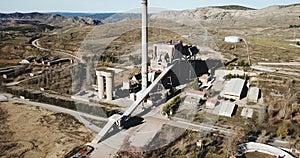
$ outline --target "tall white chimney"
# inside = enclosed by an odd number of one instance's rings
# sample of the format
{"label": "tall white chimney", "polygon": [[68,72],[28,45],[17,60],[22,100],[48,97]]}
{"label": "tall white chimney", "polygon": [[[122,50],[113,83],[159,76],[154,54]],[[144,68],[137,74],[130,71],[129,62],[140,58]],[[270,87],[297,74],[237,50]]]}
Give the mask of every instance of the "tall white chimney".
{"label": "tall white chimney", "polygon": [[148,3],[147,1],[149,0],[142,0],[142,71],[141,69],[142,77],[142,91],[146,89],[147,88],[148,76],[148,41]]}

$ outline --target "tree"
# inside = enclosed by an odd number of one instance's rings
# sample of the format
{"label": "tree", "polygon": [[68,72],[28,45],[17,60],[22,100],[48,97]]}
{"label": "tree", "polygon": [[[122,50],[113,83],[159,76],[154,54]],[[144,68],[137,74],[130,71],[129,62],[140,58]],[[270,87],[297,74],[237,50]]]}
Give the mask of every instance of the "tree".
{"label": "tree", "polygon": [[286,124],[282,124],[278,126],[276,133],[277,136],[281,138],[285,138],[287,136],[288,132],[288,128]]}

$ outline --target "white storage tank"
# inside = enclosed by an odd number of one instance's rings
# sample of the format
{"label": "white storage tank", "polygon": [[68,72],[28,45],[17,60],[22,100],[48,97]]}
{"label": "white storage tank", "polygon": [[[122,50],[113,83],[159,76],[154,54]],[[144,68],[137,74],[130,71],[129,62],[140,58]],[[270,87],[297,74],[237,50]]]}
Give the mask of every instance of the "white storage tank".
{"label": "white storage tank", "polygon": [[226,36],[224,40],[225,42],[236,43],[240,42],[243,40],[239,37],[235,36],[228,36],[227,37]]}

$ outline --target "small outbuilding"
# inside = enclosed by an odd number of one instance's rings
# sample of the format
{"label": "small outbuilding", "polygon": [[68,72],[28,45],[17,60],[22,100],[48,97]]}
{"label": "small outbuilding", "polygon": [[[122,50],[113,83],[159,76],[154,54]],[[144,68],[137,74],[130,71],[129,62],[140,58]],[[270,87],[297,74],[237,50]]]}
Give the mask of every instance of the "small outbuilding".
{"label": "small outbuilding", "polygon": [[235,103],[231,102],[224,101],[221,105],[221,107],[219,111],[219,115],[221,116],[232,117],[232,116],[236,110],[236,106],[237,107]]}
{"label": "small outbuilding", "polygon": [[225,37],[224,41],[226,42],[233,43],[237,43],[242,41],[243,40],[239,37],[235,36],[229,36]]}
{"label": "small outbuilding", "polygon": [[214,109],[217,103],[217,100],[213,99],[208,99],[206,102],[206,108],[209,109]]}
{"label": "small outbuilding", "polygon": [[254,109],[244,108],[243,107],[241,114],[242,117],[251,118],[252,118],[254,111]]}
{"label": "small outbuilding", "polygon": [[194,90],[190,89],[186,91],[186,95],[190,96],[194,96],[194,97],[202,99],[206,99],[206,92],[202,91]]}
{"label": "small outbuilding", "polygon": [[250,87],[248,91],[247,97],[247,101],[250,102],[257,103],[260,96],[260,89],[256,87]]}
{"label": "small outbuilding", "polygon": [[241,98],[243,90],[245,86],[245,80],[238,78],[234,78],[232,79],[225,85],[224,92],[224,96],[226,99],[239,100]]}

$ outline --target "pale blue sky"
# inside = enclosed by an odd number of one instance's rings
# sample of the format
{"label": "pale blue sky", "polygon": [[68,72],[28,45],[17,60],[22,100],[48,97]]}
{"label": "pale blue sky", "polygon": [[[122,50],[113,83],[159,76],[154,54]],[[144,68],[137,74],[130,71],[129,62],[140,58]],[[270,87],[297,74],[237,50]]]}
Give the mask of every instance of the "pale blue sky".
{"label": "pale blue sky", "polygon": [[[36,12],[34,11],[43,12],[52,12],[56,11],[71,12],[89,12],[93,13],[100,12],[122,12],[141,7],[141,0],[0,0],[0,12]],[[258,9],[273,5],[290,4],[299,3],[299,0],[181,0],[148,0],[150,7],[156,7],[170,9],[179,10],[188,9],[192,9],[200,7],[222,5],[229,5],[233,4],[237,5],[241,5]]]}

